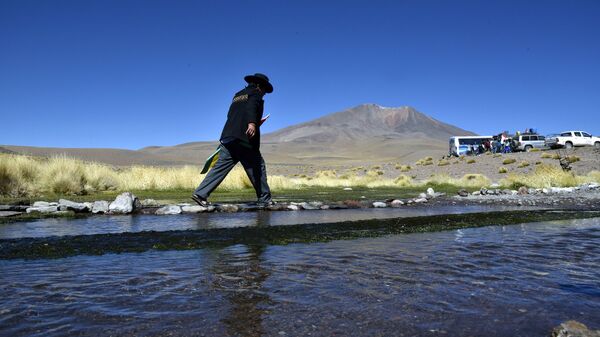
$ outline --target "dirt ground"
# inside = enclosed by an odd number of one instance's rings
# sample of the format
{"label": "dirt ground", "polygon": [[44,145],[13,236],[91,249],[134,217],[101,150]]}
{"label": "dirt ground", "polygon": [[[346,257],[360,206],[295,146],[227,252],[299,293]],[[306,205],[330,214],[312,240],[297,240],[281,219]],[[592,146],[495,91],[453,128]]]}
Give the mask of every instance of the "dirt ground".
{"label": "dirt ground", "polygon": [[[356,172],[361,175],[369,171],[382,171],[381,176],[387,178],[395,178],[403,174],[409,176],[418,181],[426,179],[436,174],[446,174],[454,178],[460,178],[466,174],[481,174],[486,176],[494,182],[497,182],[511,173],[526,174],[535,170],[536,163],[544,163],[559,166],[559,160],[551,158],[542,158],[549,156],[559,155],[579,158],[579,160],[571,164],[572,172],[579,175],[585,175],[591,171],[600,169],[600,149],[589,147],[581,147],[568,150],[564,149],[529,152],[521,152],[495,155],[487,154],[476,156],[469,156],[462,158],[433,158],[430,165],[418,165],[414,162],[403,162],[403,161],[379,163],[375,162],[366,162],[361,165],[351,164],[342,164],[329,166],[303,165],[268,165],[268,171],[270,175],[281,175],[291,177],[300,175],[313,176],[316,172],[324,170],[335,170],[338,175]],[[396,167],[400,165],[407,165],[412,168],[404,173]],[[505,159],[514,159],[515,163],[507,164],[502,164]],[[501,166],[507,169],[507,173],[499,173]],[[440,161],[449,163],[446,165],[440,165]],[[520,165],[524,162],[528,162],[528,166]]]}

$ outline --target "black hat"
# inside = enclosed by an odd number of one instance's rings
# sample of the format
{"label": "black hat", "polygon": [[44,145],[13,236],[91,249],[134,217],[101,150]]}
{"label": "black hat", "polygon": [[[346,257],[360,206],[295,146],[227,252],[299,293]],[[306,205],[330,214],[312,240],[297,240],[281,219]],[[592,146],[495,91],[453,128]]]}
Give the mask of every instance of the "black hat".
{"label": "black hat", "polygon": [[248,83],[254,83],[258,84],[264,89],[266,93],[272,93],[273,91],[273,87],[271,83],[269,82],[269,78],[265,75],[260,73],[256,73],[253,75],[249,75],[244,77],[244,80]]}

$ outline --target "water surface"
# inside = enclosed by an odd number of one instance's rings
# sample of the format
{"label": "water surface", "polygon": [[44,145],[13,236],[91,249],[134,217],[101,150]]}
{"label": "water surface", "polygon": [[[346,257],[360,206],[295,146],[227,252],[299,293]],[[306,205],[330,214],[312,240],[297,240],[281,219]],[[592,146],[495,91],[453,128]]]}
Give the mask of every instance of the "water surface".
{"label": "water surface", "polygon": [[407,234],[320,243],[280,245],[234,245],[227,248],[79,256],[49,260],[0,260],[0,335],[19,336],[99,335],[164,336],[403,336],[548,336],[551,328],[568,319],[576,319],[596,329],[600,328],[600,218],[462,229],[452,231]]}
{"label": "water surface", "polygon": [[154,231],[195,230],[222,228],[293,225],[315,223],[327,223],[373,219],[380,219],[449,214],[457,214],[493,211],[535,209],[526,207],[478,205],[468,206],[432,206],[424,205],[407,207],[376,209],[372,208],[332,210],[290,211],[270,211],[227,213],[215,213],[185,214],[161,216],[151,215],[99,215],[73,219],[59,218],[0,224],[0,239],[77,235]]}

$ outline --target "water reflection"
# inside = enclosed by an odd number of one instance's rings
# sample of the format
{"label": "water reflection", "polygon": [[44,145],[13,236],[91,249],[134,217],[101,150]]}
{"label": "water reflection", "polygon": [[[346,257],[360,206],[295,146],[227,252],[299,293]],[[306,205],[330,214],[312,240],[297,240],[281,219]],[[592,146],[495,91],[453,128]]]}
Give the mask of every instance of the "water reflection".
{"label": "water reflection", "polygon": [[[263,317],[268,314],[268,307],[271,301],[267,291],[263,287],[264,282],[271,274],[269,270],[263,267],[266,246],[261,244],[251,245],[240,244],[217,250],[213,250],[211,256],[211,265],[209,269],[212,273],[212,281],[209,286],[214,290],[223,293],[224,297],[228,301],[229,311],[221,320],[230,336],[244,336],[251,337],[264,335]],[[245,219],[253,219],[253,226],[265,226],[269,224],[271,212],[256,212]],[[222,223],[218,221],[206,223],[207,228],[217,228],[222,227]]]}
{"label": "water reflection", "polygon": [[218,261],[211,269],[214,278],[210,286],[215,290],[222,292],[229,305],[229,311],[222,320],[229,334],[233,336],[264,336],[263,316],[268,314],[268,306],[271,300],[267,293],[263,288],[263,284],[271,273],[263,267],[263,255],[266,246],[258,245],[249,246],[243,245],[236,245],[220,251],[214,256]]}

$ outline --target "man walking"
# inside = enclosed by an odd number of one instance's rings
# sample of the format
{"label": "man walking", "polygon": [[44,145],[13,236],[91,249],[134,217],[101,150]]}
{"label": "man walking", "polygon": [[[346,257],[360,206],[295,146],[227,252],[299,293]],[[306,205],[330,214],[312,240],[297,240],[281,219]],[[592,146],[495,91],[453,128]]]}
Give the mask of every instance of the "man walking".
{"label": "man walking", "polygon": [[266,75],[258,73],[243,78],[248,84],[245,88],[235,94],[229,109],[226,122],[220,138],[221,148],[219,157],[215,165],[209,172],[193,194],[192,199],[201,206],[205,206],[209,204],[207,200],[210,194],[215,190],[237,163],[241,162],[256,192],[259,206],[267,206],[272,203],[270,190],[267,181],[266,168],[264,160],[260,152],[260,125],[263,114],[264,94],[273,92],[273,87]]}

